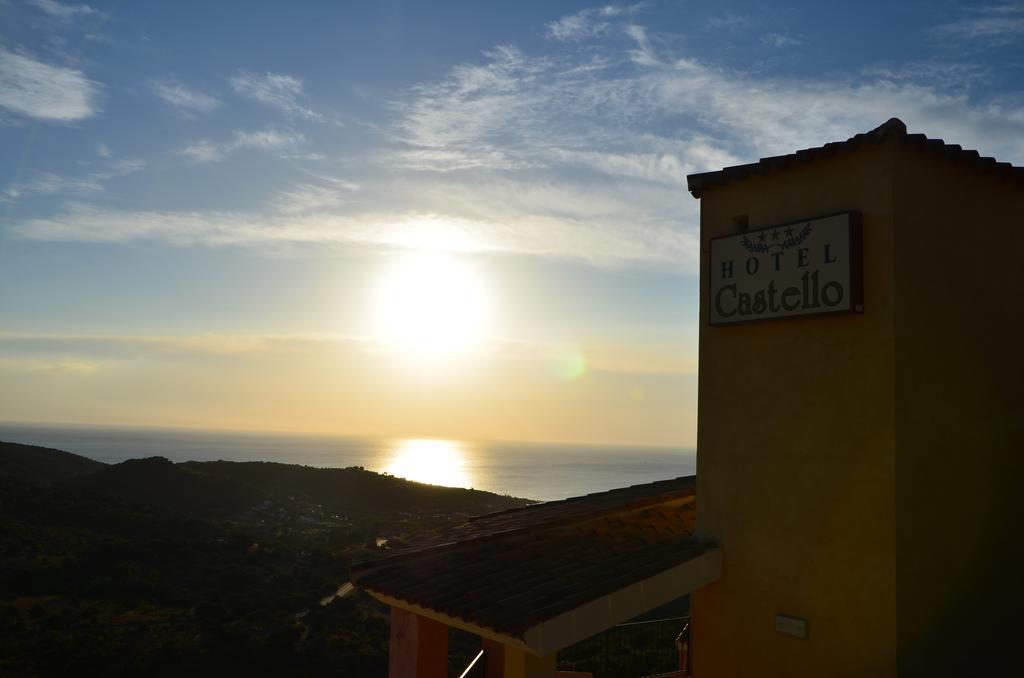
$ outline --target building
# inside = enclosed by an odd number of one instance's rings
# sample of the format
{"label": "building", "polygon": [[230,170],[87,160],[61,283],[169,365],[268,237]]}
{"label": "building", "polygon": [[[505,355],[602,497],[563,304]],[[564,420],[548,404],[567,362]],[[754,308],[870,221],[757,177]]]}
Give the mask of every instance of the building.
{"label": "building", "polygon": [[714,544],[694,536],[696,481],[690,476],[518,508],[474,518],[463,525],[380,560],[353,566],[352,582],[391,607],[390,672],[391,677],[446,677],[448,626],[481,636],[486,678],[513,678],[554,675],[557,653],[575,643],[678,598],[717,578],[722,556]]}
{"label": "building", "polygon": [[[701,322],[699,356],[697,534],[721,545],[722,577],[693,594],[693,669],[698,678],[744,676],[875,676],[1001,675],[1014,660],[1024,579],[1024,559],[1017,531],[1024,466],[1024,277],[1024,170],[907,130],[895,119],[846,141],[689,178],[689,189],[701,202]],[[712,269],[713,248],[745,240],[754,247],[733,263],[736,284],[793,281],[798,274],[847,266],[845,297],[835,307],[796,308],[742,316],[734,291],[722,291],[723,271]],[[784,242],[791,224],[797,239],[805,226],[842,229],[819,216],[836,215],[853,231],[846,261],[829,262],[846,243],[815,240],[757,251],[759,242]]]}
{"label": "building", "polygon": [[393,607],[392,676],[436,676],[445,623],[477,632],[491,651],[486,676],[553,676],[557,650],[676,596],[691,593],[691,667],[697,678],[762,677],[1004,675],[1016,664],[1017,609],[1024,600],[1024,549],[1017,534],[1024,455],[1024,170],[915,133],[895,119],[850,140],[689,177],[689,190],[701,200],[701,306],[696,497],[689,479],[522,509],[481,519],[448,539],[353,569],[354,582]]}

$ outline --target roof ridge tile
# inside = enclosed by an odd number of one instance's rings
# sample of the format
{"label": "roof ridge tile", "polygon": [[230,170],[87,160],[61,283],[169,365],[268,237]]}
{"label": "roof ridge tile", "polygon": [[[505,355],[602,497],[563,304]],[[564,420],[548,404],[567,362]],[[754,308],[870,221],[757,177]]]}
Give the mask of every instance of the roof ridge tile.
{"label": "roof ridge tile", "polygon": [[[931,139],[920,133],[909,134],[904,121],[894,117],[870,131],[856,134],[845,141],[828,142],[821,146],[797,150],[789,154],[762,158],[756,162],[726,167],[720,170],[690,174],[687,178],[687,189],[698,199],[706,189],[740,180],[772,170],[785,167],[796,161],[805,162],[854,149],[865,143],[879,144],[893,138],[899,143],[917,146],[951,157],[962,158],[972,165],[978,165],[981,159],[987,170],[991,167],[976,150],[962,148],[959,144],[948,144],[941,139]],[[1010,164],[996,161],[995,170],[1017,180],[1022,174],[1021,169]]]}

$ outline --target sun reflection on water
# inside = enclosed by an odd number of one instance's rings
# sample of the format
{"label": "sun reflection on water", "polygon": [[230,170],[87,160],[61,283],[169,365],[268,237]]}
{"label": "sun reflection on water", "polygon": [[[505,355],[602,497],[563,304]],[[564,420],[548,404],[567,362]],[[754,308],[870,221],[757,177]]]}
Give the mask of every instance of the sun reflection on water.
{"label": "sun reflection on water", "polygon": [[383,471],[392,475],[427,484],[469,488],[473,486],[472,475],[468,469],[468,454],[464,445],[456,441],[428,439],[406,439],[396,441],[388,452],[389,456],[385,463]]}

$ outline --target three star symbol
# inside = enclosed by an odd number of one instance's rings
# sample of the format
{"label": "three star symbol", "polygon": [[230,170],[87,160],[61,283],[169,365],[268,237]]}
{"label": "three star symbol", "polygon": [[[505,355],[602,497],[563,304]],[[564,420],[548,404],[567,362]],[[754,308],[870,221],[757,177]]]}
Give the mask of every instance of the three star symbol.
{"label": "three star symbol", "polygon": [[[794,226],[787,226],[780,232],[780,228],[774,228],[771,232],[771,241],[778,241],[784,231],[787,241],[793,238],[795,231]],[[768,235],[767,231],[761,231],[757,237],[758,242],[765,243]],[[788,245],[784,243],[778,246],[785,248],[793,244]]]}

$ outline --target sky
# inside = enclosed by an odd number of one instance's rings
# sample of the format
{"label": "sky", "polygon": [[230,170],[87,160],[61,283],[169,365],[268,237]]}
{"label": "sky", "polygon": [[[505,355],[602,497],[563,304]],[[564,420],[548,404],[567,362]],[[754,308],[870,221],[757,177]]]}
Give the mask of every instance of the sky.
{"label": "sky", "polygon": [[696,439],[698,202],[685,191],[686,175],[847,138],[897,116],[911,129],[1024,165],[1024,3],[927,2],[789,3],[664,1],[608,5],[573,2],[69,2],[0,0],[0,421],[165,426],[350,434],[692,446]]}

